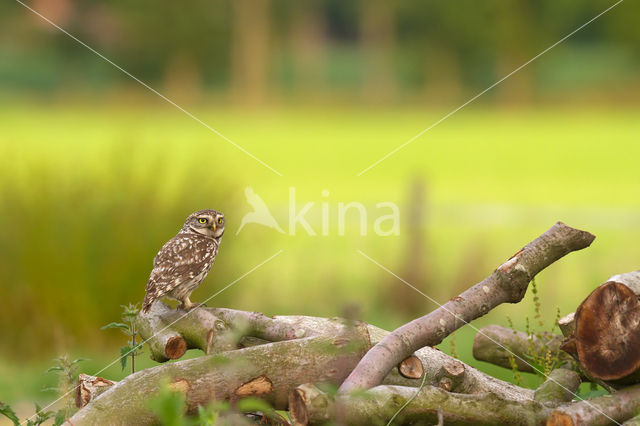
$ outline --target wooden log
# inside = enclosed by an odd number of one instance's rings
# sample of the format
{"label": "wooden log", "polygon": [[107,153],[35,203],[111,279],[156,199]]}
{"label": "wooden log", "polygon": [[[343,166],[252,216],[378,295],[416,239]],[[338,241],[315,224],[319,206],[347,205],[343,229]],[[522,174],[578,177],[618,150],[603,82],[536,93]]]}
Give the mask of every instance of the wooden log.
{"label": "wooden log", "polygon": [[237,342],[233,341],[233,333],[228,324],[219,318],[212,312],[207,309],[197,308],[187,312],[181,309],[173,309],[165,303],[159,302],[153,304],[148,314],[140,313],[136,320],[136,325],[142,338],[149,346],[152,359],[158,362],[164,362],[169,360],[182,358],[187,349],[200,349],[206,354],[212,353],[214,347],[218,351],[235,349]]}
{"label": "wooden log", "polygon": [[520,250],[510,259],[499,267],[487,278],[428,314],[398,328],[368,352],[340,388],[340,392],[347,392],[357,389],[367,389],[380,384],[392,368],[421,347],[436,345],[459,327],[487,313],[495,307],[503,303],[517,303],[522,299],[531,280],[542,270],[557,260],[573,251],[588,247],[595,237],[590,233],[572,228],[562,223],[558,222],[543,234]]}
{"label": "wooden log", "polygon": [[531,351],[538,354],[543,354],[548,350],[554,353],[558,353],[559,361],[566,361],[571,360],[570,356],[559,350],[563,339],[560,335],[544,334],[542,340],[536,336],[529,336],[523,332],[517,332],[509,328],[496,325],[489,325],[481,329],[475,336],[473,346],[473,355],[475,359],[511,369],[510,354],[515,362],[517,369],[524,372],[535,373],[534,368],[528,360],[531,356]]}
{"label": "wooden log", "polygon": [[106,379],[81,373],[78,377],[78,384],[76,387],[75,403],[78,408],[82,408],[92,400],[96,398],[117,383]]}
{"label": "wooden log", "polygon": [[534,396],[534,400],[544,403],[550,403],[556,405],[562,402],[567,402],[572,400],[581,383],[580,375],[576,372],[572,370],[564,368],[558,368],[551,371],[547,378],[536,390]]}
{"label": "wooden log", "polygon": [[574,330],[561,348],[575,357],[588,375],[616,386],[637,383],[640,379],[640,303],[636,290],[640,290],[640,284],[629,279],[640,275],[635,273],[616,276],[627,283],[608,281],[597,288],[578,306],[572,326],[570,320],[565,323]]}
{"label": "wooden log", "polygon": [[307,381],[338,385],[354,367],[368,347],[365,329],[336,335],[332,339],[313,337],[273,343],[161,365],[131,374],[94,399],[72,417],[69,422],[75,426],[104,424],[113,425],[144,425],[157,423],[157,417],[149,410],[147,402],[158,394],[163,383],[168,379],[170,389],[184,393],[187,404],[187,414],[196,412],[198,406],[206,404],[214,399],[234,401],[246,396],[260,397],[277,409],[287,409],[289,390]]}
{"label": "wooden log", "polygon": [[332,422],[353,426],[385,425],[392,417],[410,398],[416,397],[398,415],[394,420],[394,424],[435,424],[439,422],[439,411],[445,424],[468,425],[540,425],[553,409],[534,400],[516,401],[497,397],[493,394],[470,395],[448,392],[438,387],[426,385],[416,396],[416,388],[381,385],[362,393],[340,394],[336,398],[323,392],[313,385],[305,383],[291,392],[289,403],[291,417],[295,425],[320,425]]}
{"label": "wooden log", "polygon": [[574,426],[582,425],[595,426],[615,424],[619,424],[631,418],[637,414],[640,409],[640,385],[636,385],[631,387],[620,390],[610,395],[598,397],[561,406],[552,412],[547,421],[547,426]]}

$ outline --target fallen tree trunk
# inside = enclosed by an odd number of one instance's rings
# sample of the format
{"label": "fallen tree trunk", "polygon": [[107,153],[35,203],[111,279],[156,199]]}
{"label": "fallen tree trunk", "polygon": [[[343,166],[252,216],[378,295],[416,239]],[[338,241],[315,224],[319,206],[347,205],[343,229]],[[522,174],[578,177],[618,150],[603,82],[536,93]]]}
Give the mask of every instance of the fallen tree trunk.
{"label": "fallen tree trunk", "polygon": [[354,426],[385,425],[404,404],[415,395],[414,399],[402,410],[394,420],[394,424],[437,424],[439,410],[445,424],[470,425],[540,425],[553,409],[533,400],[517,401],[498,397],[491,393],[471,395],[448,392],[440,388],[426,385],[416,396],[416,389],[402,386],[377,386],[363,393],[340,394],[335,398],[323,392],[313,385],[307,384],[298,387],[291,393],[289,404],[291,417],[295,425],[322,425],[333,421],[339,424]]}
{"label": "fallen tree trunk", "polygon": [[484,315],[495,307],[505,302],[516,303],[522,299],[530,282],[538,272],[569,253],[589,246],[595,237],[590,233],[572,228],[559,222],[542,235],[527,245],[510,259],[499,267],[487,278],[428,314],[398,328],[367,353],[340,388],[340,392],[347,392],[357,389],[367,389],[380,384],[394,366],[420,348],[437,345],[453,331],[472,320]]}

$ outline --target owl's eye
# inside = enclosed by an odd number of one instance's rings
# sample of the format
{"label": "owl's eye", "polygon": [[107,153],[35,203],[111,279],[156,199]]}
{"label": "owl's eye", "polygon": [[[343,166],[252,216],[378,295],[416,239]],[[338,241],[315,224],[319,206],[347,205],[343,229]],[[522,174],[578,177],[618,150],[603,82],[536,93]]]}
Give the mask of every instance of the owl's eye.
{"label": "owl's eye", "polygon": [[217,224],[222,224],[223,223],[223,219],[222,218],[218,218],[217,222],[219,223]]}
{"label": "owl's eye", "polygon": [[200,218],[199,217],[198,222],[202,224],[205,224],[209,221],[205,218]]}

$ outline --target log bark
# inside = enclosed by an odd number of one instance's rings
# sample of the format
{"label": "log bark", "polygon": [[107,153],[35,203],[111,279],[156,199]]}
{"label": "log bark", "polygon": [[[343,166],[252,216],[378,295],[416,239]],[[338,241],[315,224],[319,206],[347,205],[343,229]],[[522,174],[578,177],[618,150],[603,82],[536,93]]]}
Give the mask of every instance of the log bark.
{"label": "log bark", "polygon": [[519,371],[535,373],[533,366],[526,360],[531,356],[530,352],[543,354],[548,350],[554,353],[558,353],[559,361],[569,361],[573,359],[567,354],[559,350],[564,338],[558,335],[544,334],[542,340],[537,336],[529,336],[523,332],[517,332],[509,328],[496,325],[489,325],[481,329],[475,336],[473,346],[473,355],[475,359],[491,363],[508,369],[512,368],[510,361],[510,351]]}
{"label": "log bark", "polygon": [[581,379],[579,374],[572,370],[564,368],[558,368],[551,371],[547,379],[535,390],[534,400],[539,402],[557,405],[562,402],[567,402],[572,400],[581,383]]}
{"label": "log bark", "polygon": [[[421,424],[430,425],[439,423],[438,412],[440,411],[445,424],[468,425],[538,425],[544,422],[552,409],[534,400],[518,401],[500,398],[490,393],[486,394],[470,395],[449,392],[434,386],[426,385],[394,420],[394,424]],[[289,402],[290,414],[295,425],[321,425],[332,421],[351,426],[368,425],[385,425],[406,402],[416,394],[416,388],[383,385],[375,387],[363,393],[339,394],[336,399],[310,384],[304,384],[292,391]]]}
{"label": "log bark", "polygon": [[357,363],[368,346],[365,330],[360,329],[353,331],[345,331],[331,339],[315,337],[279,342],[166,364],[140,371],[127,377],[111,387],[76,413],[69,421],[75,426],[100,424],[119,425],[134,424],[138,425],[155,424],[158,420],[148,408],[147,401],[156,396],[165,380],[169,380],[169,388],[185,394],[187,405],[187,413],[194,413],[199,405],[205,405],[214,399],[234,401],[246,396],[254,396],[264,399],[276,409],[287,409],[289,391],[304,382],[309,381],[339,384]]}
{"label": "log bark", "polygon": [[[389,332],[369,324],[349,322],[339,318],[319,318],[304,316],[283,316],[271,318],[259,313],[239,311],[219,308],[205,308],[226,324],[228,330],[242,329],[247,333],[258,337],[241,336],[240,346],[247,345],[261,355],[262,362],[254,371],[253,376],[245,378],[251,386],[251,379],[260,378],[257,383],[262,381],[261,377],[270,377],[267,372],[269,363],[272,372],[278,368],[295,369],[301,372],[295,381],[281,385],[281,393],[285,393],[302,383],[320,381],[322,367],[306,370],[304,366],[320,357],[326,368],[345,378],[355,365],[358,358],[351,363],[339,363],[333,366],[333,360],[324,358],[326,354],[303,355],[308,359],[300,359],[301,353],[292,350],[278,349],[284,358],[270,360],[270,352],[279,346],[265,339],[289,339],[293,336],[301,336],[301,340],[318,338],[331,339],[345,334],[346,330],[358,330],[358,340],[363,340],[367,350],[385,337]],[[384,384],[417,387],[421,382],[422,373],[426,375],[425,383],[451,391],[473,394],[493,393],[499,398],[525,402],[533,399],[533,391],[501,381],[459,361],[434,348],[426,347],[415,353],[411,361],[416,369],[423,369],[420,376],[414,371],[415,378],[405,377],[394,369],[385,379]],[[122,385],[108,398],[112,401],[126,400],[131,393],[138,403],[154,396],[154,391],[139,393],[139,389],[154,390],[161,378],[174,379],[176,368],[191,370],[190,380],[198,383],[199,392],[195,394],[207,393],[210,385],[205,379],[215,373],[207,370],[216,368],[216,364],[204,361],[189,360],[163,365],[136,373],[135,384]],[[228,373],[220,369],[216,374],[225,383],[237,379],[233,370],[229,379],[225,378]],[[95,407],[88,406],[85,410],[93,411],[108,404],[106,400]],[[84,405],[98,395],[93,393],[84,398]],[[295,345],[298,340],[280,340],[286,345]],[[166,321],[153,321],[154,326],[165,326]],[[164,315],[171,308],[161,309],[160,314]],[[148,417],[148,413],[141,413],[143,420]],[[81,414],[91,419],[94,414]],[[213,344],[210,349],[214,352],[218,349]],[[218,394],[224,396],[224,392],[219,389]],[[198,402],[191,399],[190,406]],[[213,341],[226,342],[225,338]],[[280,376],[286,373],[272,373]],[[125,380],[135,380],[130,376]]]}
{"label": "log bark", "polygon": [[[325,318],[305,316],[279,316],[269,317],[259,312],[250,312],[221,308],[198,308],[203,309],[224,322],[226,332],[234,335],[234,341],[240,340],[238,346],[244,347],[299,338],[324,336],[330,338],[341,333],[349,321],[342,318]],[[414,354],[420,361],[422,368],[427,376],[427,383],[438,387],[441,380],[448,377],[452,382],[452,390],[460,392],[471,393],[493,392],[502,397],[529,399],[533,397],[533,392],[498,380],[431,347],[425,347]],[[419,386],[421,376],[414,378],[404,376],[395,369],[385,379],[384,384],[407,386]],[[150,311],[162,316],[162,321],[154,321],[150,331],[154,331],[154,327],[165,324],[176,314],[167,304],[155,303]],[[391,333],[370,324],[365,324],[370,346],[375,345]],[[211,354],[227,349],[230,338],[214,339],[210,349]],[[443,366],[456,364],[463,365],[461,377],[452,377]],[[196,324],[196,330],[206,328]],[[399,368],[406,369],[400,362]],[[192,319],[198,320],[199,316]]]}
{"label": "log bark", "polygon": [[484,315],[495,307],[503,303],[516,303],[522,299],[530,281],[539,272],[568,253],[588,247],[595,238],[592,234],[572,228],[562,223],[558,222],[538,238],[528,244],[505,263],[498,267],[490,276],[429,314],[415,320],[397,329],[369,351],[341,386],[340,392],[348,392],[358,388],[367,389],[380,384],[389,371],[405,358],[422,347],[436,345],[452,332],[472,320]]}
{"label": "log bark", "polygon": [[562,406],[552,412],[547,421],[547,426],[562,426],[585,425],[593,426],[606,425],[623,422],[631,418],[637,414],[640,409],[640,385],[636,385],[616,392],[610,395],[603,396]]}
{"label": "log bark", "polygon": [[76,387],[75,403],[78,408],[82,408],[92,400],[96,398],[117,383],[100,377],[92,376],[85,374],[79,374],[78,379],[78,384]]}

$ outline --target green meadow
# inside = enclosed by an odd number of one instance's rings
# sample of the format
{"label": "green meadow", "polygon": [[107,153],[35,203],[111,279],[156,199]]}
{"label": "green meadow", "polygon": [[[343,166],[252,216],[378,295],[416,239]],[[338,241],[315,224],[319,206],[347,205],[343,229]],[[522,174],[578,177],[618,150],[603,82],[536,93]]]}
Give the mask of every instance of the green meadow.
{"label": "green meadow", "polygon": [[[360,318],[390,330],[437,306],[365,258],[360,251],[414,284],[436,301],[444,302],[481,279],[558,219],[598,235],[590,249],[572,254],[541,273],[537,281],[548,329],[559,307],[563,315],[573,310],[588,293],[611,275],[640,268],[640,129],[639,110],[620,107],[589,109],[584,107],[498,108],[473,103],[358,177],[361,171],[447,114],[450,110],[413,108],[379,109],[309,107],[260,110],[193,108],[192,113],[281,174],[275,173],[189,117],[165,104],[118,106],[69,102],[62,104],[23,104],[0,106],[0,228],[0,290],[4,298],[0,316],[0,400],[10,402],[54,399],[38,389],[56,379],[43,373],[52,358],[64,353],[92,359],[81,364],[81,371],[93,374],[115,358],[124,338],[115,331],[100,331],[100,326],[119,319],[120,305],[141,301],[155,252],[178,231],[186,215],[201,208],[213,208],[226,213],[227,231],[211,274],[191,298],[199,302],[234,282],[208,304],[275,314],[339,315],[355,307]],[[263,199],[285,233],[250,223],[236,236],[242,217],[252,210],[245,200],[245,187],[251,187]],[[530,293],[521,305],[501,306],[472,325],[507,324],[507,316],[523,329],[526,316],[534,317]],[[385,202],[397,204],[400,212],[400,235],[379,236],[372,232],[375,220],[389,211],[375,206]],[[471,360],[471,343],[475,331],[468,326],[456,334],[456,350],[463,360],[508,379],[512,373]],[[311,236],[300,226],[289,232],[290,190],[295,189],[295,210],[313,202],[305,218],[318,235]],[[366,209],[367,235],[361,235],[361,218],[352,210],[346,217],[344,236],[339,234],[338,203],[360,202]],[[115,379],[123,376],[117,363],[100,374]],[[420,220],[410,224],[408,212],[418,205]],[[410,262],[416,243],[423,263]],[[280,250],[281,254],[233,283]],[[145,353],[139,363],[143,368],[153,365]],[[448,340],[440,348],[450,351]]]}

